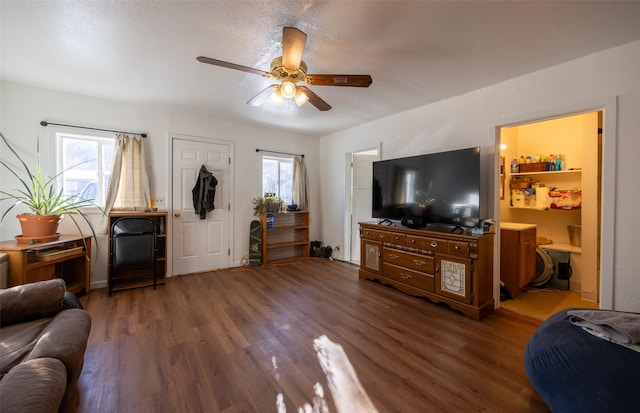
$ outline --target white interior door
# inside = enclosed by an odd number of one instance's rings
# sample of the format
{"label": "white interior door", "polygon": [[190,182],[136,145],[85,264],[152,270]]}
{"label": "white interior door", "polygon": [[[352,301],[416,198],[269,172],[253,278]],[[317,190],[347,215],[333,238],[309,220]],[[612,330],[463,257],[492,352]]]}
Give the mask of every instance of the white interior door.
{"label": "white interior door", "polygon": [[[228,268],[230,264],[230,145],[178,138],[172,138],[172,204],[173,208],[172,225],[172,256],[173,276],[207,271],[222,268]],[[205,220],[195,213],[192,191],[202,165],[218,179],[214,201],[215,209],[207,214]]]}
{"label": "white interior door", "polygon": [[362,221],[371,220],[372,202],[372,185],[373,177],[372,173],[373,169],[372,163],[379,159],[378,150],[359,153],[354,153],[352,160],[352,187],[351,238],[351,261],[357,263],[360,261],[360,248],[359,225],[358,223]]}

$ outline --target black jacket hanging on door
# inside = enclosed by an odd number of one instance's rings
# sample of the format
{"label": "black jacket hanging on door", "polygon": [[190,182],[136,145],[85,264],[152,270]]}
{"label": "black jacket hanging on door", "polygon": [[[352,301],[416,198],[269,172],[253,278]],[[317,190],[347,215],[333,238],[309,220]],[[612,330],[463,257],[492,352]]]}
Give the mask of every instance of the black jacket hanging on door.
{"label": "black jacket hanging on door", "polygon": [[195,212],[200,215],[200,219],[205,219],[207,213],[215,209],[214,202],[216,188],[218,181],[202,164],[195,185],[192,191]]}

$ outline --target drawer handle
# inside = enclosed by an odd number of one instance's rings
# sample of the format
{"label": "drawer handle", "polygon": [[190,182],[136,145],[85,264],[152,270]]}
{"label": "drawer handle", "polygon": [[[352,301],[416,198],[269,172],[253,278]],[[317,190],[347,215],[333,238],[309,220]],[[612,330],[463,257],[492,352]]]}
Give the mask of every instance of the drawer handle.
{"label": "drawer handle", "polygon": [[457,245],[455,246],[454,247],[455,250],[459,250],[461,248]]}
{"label": "drawer handle", "polygon": [[413,261],[416,266],[421,266],[426,264],[427,263],[421,260],[416,260],[414,259]]}
{"label": "drawer handle", "polygon": [[388,257],[392,259],[398,259],[399,257],[399,255],[395,254],[388,254]]}
{"label": "drawer handle", "polygon": [[403,273],[399,274],[401,275],[402,279],[407,280],[411,278],[412,278],[412,276],[408,274]]}
{"label": "drawer handle", "polygon": [[379,234],[379,238],[384,238],[384,234]]}
{"label": "drawer handle", "polygon": [[436,248],[438,246],[438,242],[436,241],[432,241],[430,244],[431,247]]}
{"label": "drawer handle", "polygon": [[413,239],[412,238],[411,243],[415,243],[417,241]]}

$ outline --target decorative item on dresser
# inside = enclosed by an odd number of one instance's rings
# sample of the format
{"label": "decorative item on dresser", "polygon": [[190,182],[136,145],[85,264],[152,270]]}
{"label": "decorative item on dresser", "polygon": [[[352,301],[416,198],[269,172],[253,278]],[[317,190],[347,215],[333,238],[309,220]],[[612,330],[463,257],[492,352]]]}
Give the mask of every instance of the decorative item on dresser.
{"label": "decorative item on dresser", "polygon": [[441,302],[477,321],[494,311],[493,288],[493,233],[478,235],[464,235],[430,230],[412,229],[360,223],[361,249],[360,277],[379,281],[392,286],[408,294],[427,298],[435,302]]}

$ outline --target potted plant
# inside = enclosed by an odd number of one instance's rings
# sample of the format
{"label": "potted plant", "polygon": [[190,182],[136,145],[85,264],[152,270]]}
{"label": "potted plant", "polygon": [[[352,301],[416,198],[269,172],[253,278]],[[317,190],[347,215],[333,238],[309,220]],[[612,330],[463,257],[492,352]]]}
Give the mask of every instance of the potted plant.
{"label": "potted plant", "polygon": [[433,196],[432,192],[432,188],[433,182],[430,182],[427,189],[415,189],[415,199],[419,206],[421,208],[425,209],[430,207],[436,199]]}
{"label": "potted plant", "polygon": [[264,212],[278,212],[286,208],[286,202],[279,197],[272,194],[268,194],[262,197],[257,197],[253,199],[254,207],[254,215],[258,215]]}
{"label": "potted plant", "polygon": [[22,229],[22,235],[15,237],[20,242],[52,241],[58,238],[57,230],[59,222],[63,215],[68,215],[82,235],[82,230],[78,221],[80,219],[88,225],[94,237],[96,236],[95,231],[88,217],[81,209],[89,206],[96,207],[104,214],[104,210],[90,200],[76,195],[65,195],[62,189],[56,189],[56,179],[64,172],[77,166],[75,165],[49,178],[43,177],[40,162],[39,141],[38,139],[36,151],[36,161],[33,169],[28,166],[4,136],[0,133],[2,140],[11,153],[15,156],[21,165],[18,170],[1,159],[0,164],[18,179],[21,186],[12,192],[0,191],[0,201],[11,201],[12,203],[4,212],[0,219],[1,223],[16,206],[23,205],[29,209],[31,213],[17,215]]}

